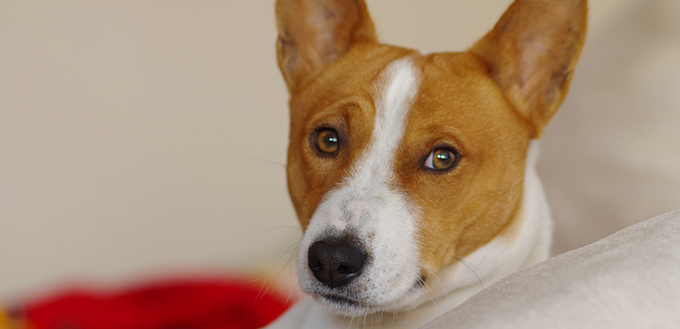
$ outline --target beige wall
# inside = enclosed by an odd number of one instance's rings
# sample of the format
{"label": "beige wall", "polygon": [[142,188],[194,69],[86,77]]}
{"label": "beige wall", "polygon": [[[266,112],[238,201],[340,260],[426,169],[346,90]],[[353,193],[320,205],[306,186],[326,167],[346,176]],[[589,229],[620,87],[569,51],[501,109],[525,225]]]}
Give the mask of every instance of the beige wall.
{"label": "beige wall", "polygon": [[[44,2],[0,0],[0,298],[11,298],[81,278],[108,282],[155,274],[243,268],[257,261],[282,256],[300,235],[286,192],[284,170],[288,120],[285,89],[275,64],[273,1],[256,0],[206,1],[72,1]],[[462,50],[488,30],[511,1],[369,0],[369,5],[383,40],[428,50]],[[592,0],[591,40],[600,40],[639,0]],[[559,170],[569,156],[548,151],[551,170]],[[567,128],[562,135],[548,136],[558,142],[570,138]]]}

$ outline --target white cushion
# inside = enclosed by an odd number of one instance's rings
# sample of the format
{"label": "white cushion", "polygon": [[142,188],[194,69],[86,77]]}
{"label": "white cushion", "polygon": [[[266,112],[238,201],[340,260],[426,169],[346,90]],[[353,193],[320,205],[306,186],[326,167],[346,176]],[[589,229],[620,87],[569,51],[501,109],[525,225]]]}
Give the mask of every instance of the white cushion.
{"label": "white cushion", "polygon": [[680,328],[680,210],[644,221],[582,248],[552,258],[524,269],[503,279],[480,292],[458,307],[431,321],[422,328],[520,328],[524,329],[587,328],[603,329],[608,328]]}

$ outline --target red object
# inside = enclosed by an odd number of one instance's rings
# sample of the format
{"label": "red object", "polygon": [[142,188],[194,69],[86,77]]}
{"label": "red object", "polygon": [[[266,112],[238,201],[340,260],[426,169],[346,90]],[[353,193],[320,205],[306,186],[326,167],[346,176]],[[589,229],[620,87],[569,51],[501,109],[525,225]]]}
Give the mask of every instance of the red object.
{"label": "red object", "polygon": [[262,327],[272,321],[289,306],[277,295],[265,292],[260,286],[237,280],[214,280],[183,280],[137,287],[120,292],[103,294],[90,291],[73,291],[29,305],[23,311],[23,316],[34,329],[249,329]]}

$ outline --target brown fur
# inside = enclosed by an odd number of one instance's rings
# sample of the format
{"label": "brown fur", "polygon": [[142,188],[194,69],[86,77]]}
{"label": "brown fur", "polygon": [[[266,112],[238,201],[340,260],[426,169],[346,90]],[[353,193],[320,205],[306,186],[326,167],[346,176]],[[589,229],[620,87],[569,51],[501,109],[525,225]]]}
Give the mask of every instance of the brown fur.
{"label": "brown fur", "polygon": [[534,130],[532,137],[537,138],[541,135],[542,130],[555,113],[567,94],[573,71],[582,48],[587,27],[587,1],[517,0],[506,12],[494,28],[472,48],[471,52],[479,56],[489,64],[491,75],[501,88],[514,108],[532,122]]}
{"label": "brown fur", "polygon": [[[278,52],[279,65],[290,90],[291,127],[287,169],[289,192],[303,229],[307,226],[323,196],[346,177],[349,167],[365,149],[371,136],[375,111],[373,96],[375,80],[389,63],[401,57],[412,56],[421,73],[421,86],[409,113],[404,138],[395,155],[395,186],[404,191],[419,211],[419,243],[423,273],[426,277],[464,257],[500,234],[521,212],[526,154],[530,140],[538,137],[566,95],[574,65],[580,53],[585,33],[586,1],[517,0],[494,28],[468,52],[423,55],[411,50],[379,44],[363,1],[357,0],[278,0],[277,7],[280,38]],[[456,169],[440,173],[423,170],[422,163],[433,147],[442,144],[454,146],[463,157]],[[343,143],[336,157],[321,157],[312,150],[308,137],[320,126],[333,127],[339,132]],[[547,13],[535,20],[534,15],[542,12]]]}

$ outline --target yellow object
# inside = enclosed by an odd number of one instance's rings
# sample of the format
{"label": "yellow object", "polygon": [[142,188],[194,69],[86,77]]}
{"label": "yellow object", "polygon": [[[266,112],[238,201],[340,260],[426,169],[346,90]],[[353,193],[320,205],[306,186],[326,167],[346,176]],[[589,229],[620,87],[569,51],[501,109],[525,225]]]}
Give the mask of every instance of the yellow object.
{"label": "yellow object", "polygon": [[10,317],[9,315],[1,305],[0,308],[0,329],[29,329],[31,328],[22,321],[17,321],[17,320]]}
{"label": "yellow object", "polygon": [[9,318],[5,311],[0,307],[0,329],[10,329],[9,322]]}

